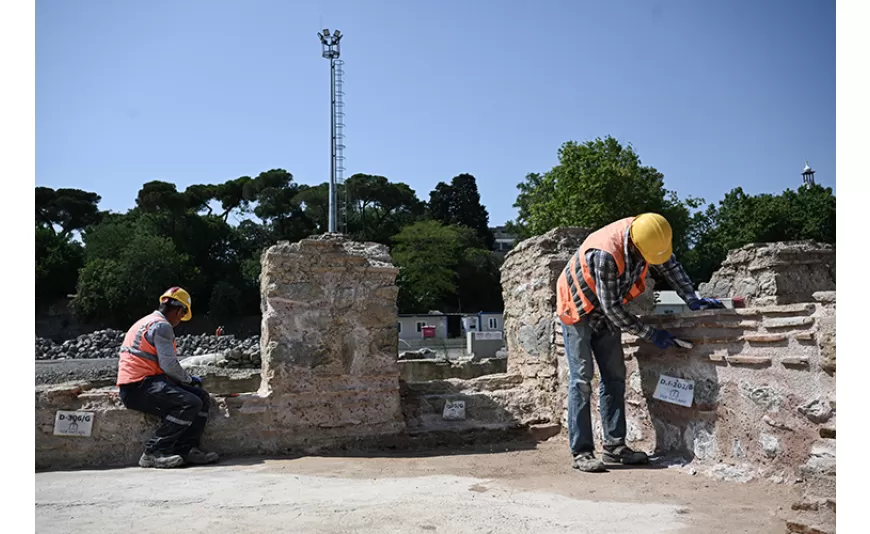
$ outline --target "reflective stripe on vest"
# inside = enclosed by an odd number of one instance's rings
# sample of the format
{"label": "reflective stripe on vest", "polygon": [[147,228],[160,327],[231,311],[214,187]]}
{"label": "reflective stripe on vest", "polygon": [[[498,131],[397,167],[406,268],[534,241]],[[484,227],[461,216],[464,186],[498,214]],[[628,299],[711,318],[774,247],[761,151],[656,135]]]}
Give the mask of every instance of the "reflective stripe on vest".
{"label": "reflective stripe on vest", "polygon": [[[574,324],[594,310],[597,303],[597,298],[594,278],[590,272],[586,259],[587,252],[594,249],[601,250],[611,255],[617,265],[618,275],[622,276],[625,271],[626,234],[634,218],[630,217],[615,222],[589,235],[574,254],[559,277],[557,284],[557,315],[564,324]],[[646,288],[645,281],[649,266],[646,264],[638,280],[633,283],[622,303],[627,303],[643,293]]]}
{"label": "reflective stripe on vest", "polygon": [[119,361],[117,385],[121,385],[140,381],[147,377],[164,374],[159,365],[156,347],[147,340],[145,336],[151,326],[159,322],[167,322],[165,318],[157,313],[153,313],[137,321],[128,331],[119,352]]}

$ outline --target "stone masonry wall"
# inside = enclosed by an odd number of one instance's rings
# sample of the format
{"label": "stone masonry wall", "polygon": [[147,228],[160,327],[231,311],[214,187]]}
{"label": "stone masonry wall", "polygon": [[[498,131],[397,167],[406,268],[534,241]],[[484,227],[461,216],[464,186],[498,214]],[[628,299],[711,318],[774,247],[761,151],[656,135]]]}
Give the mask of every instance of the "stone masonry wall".
{"label": "stone masonry wall", "polygon": [[760,243],[750,244],[730,252],[720,268],[712,277],[709,283],[699,285],[701,295],[725,298],[738,296],[746,298],[746,305],[757,305],[786,304],[812,301],[814,292],[835,290],[836,255],[834,246],[810,241],[796,242]]}
{"label": "stone masonry wall", "polygon": [[[731,479],[746,480],[761,477],[783,482],[793,482],[806,477],[805,469],[822,437],[836,424],[834,367],[827,364],[819,341],[829,335],[831,310],[820,303],[802,303],[791,305],[697,312],[671,316],[647,317],[646,322],[693,343],[693,349],[672,348],[664,351],[631,335],[622,336],[627,370],[626,411],[629,443],[652,454],[681,454],[697,468],[708,468],[713,475]],[[694,380],[694,403],[688,408],[653,399],[653,394],[661,375]],[[556,340],[560,357],[565,357],[560,327]],[[592,408],[597,410],[597,397]]]}
{"label": "stone masonry wall", "polygon": [[[333,234],[270,247],[263,255],[261,282],[263,317],[261,344],[263,365],[260,391],[213,398],[212,415],[203,438],[204,445],[219,453],[232,455],[281,454],[370,441],[385,441],[405,431],[400,404],[397,353],[396,269],[383,245],[355,243]],[[88,383],[37,386],[36,399],[36,469],[134,465],[142,450],[142,443],[158,424],[155,418],[122,408],[116,388],[94,388]],[[92,437],[72,437],[52,435],[56,410],[86,410],[96,412]]]}
{"label": "stone masonry wall", "polygon": [[501,269],[501,278],[504,303],[504,332],[508,353],[508,373],[521,376],[523,388],[533,393],[534,419],[556,423],[560,419],[561,403],[558,397],[558,376],[559,365],[554,343],[555,335],[553,318],[556,304],[556,282],[567,262],[590,232],[581,228],[559,228],[540,236],[523,241],[508,253]]}
{"label": "stone masonry wall", "polygon": [[[363,442],[387,443],[399,435],[443,436],[444,432],[530,428],[547,437],[564,425],[568,381],[560,325],[555,316],[555,285],[559,273],[588,232],[582,229],[559,229],[523,242],[508,254],[502,269],[508,371],[475,378],[399,383],[395,274],[384,246],[350,242],[333,235],[274,246],[263,255],[262,383],[259,392],[214,397],[213,415],[204,436],[205,446],[229,455],[282,454]],[[786,275],[821,263],[800,263],[791,269],[762,250],[748,249],[753,259],[732,272],[769,273],[768,282],[744,308],[647,317],[648,322],[693,342],[695,348],[662,350],[626,334],[623,339],[627,371],[626,411],[629,445],[654,454],[683,456],[693,469],[732,481],[762,478],[785,483],[803,483],[804,495],[788,528],[795,532],[832,532],[835,507],[836,449],[835,444],[836,300],[831,277],[807,275],[799,292]],[[38,469],[133,465],[157,420],[122,408],[116,389],[71,383],[36,387],[36,457]],[[94,435],[88,438],[52,436],[56,410],[95,410]],[[662,375],[694,380],[694,402],[689,408],[653,399],[656,383]],[[442,412],[447,401],[465,400],[466,418],[446,421]],[[772,305],[764,302],[801,298],[811,292],[804,302]],[[594,387],[593,409],[597,411],[597,391]]]}
{"label": "stone masonry wall", "polygon": [[[674,316],[647,316],[646,321],[694,343],[694,348],[662,350],[626,334],[623,339],[627,370],[626,409],[629,445],[656,455],[682,455],[694,468],[723,479],[740,480],[762,478],[785,483],[803,483],[804,498],[793,506],[797,518],[789,523],[790,532],[832,532],[835,508],[836,336],[836,307],[833,248],[824,245],[801,243],[752,245],[731,253],[723,268],[705,288],[708,295],[749,297],[746,309],[697,312]],[[518,244],[502,268],[509,374],[497,379],[503,383],[512,381],[526,399],[534,399],[537,410],[526,410],[521,421],[558,421],[566,426],[567,376],[560,322],[555,318],[555,279],[584,234],[574,229],[560,229]],[[661,374],[695,380],[695,400],[689,409],[652,398]],[[456,393],[475,395],[475,383],[454,384]],[[597,413],[597,383],[593,385],[593,410]],[[486,393],[487,399],[498,399],[497,391]],[[600,421],[595,416],[596,434],[600,437]]]}

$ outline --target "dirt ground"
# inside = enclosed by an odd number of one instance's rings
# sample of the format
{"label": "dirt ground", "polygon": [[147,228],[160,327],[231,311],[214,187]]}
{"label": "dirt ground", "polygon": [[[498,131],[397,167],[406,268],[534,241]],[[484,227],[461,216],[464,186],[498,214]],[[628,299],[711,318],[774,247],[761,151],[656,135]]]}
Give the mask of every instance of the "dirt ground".
{"label": "dirt ground", "polygon": [[243,534],[275,532],[312,533],[582,533],[608,534],[645,533],[783,533],[789,505],[796,500],[798,489],[762,482],[728,483],[656,465],[639,468],[614,467],[606,473],[586,474],[570,469],[565,439],[556,438],[527,450],[509,445],[487,446],[473,450],[347,456],[311,456],[294,459],[259,459],[227,460],[214,466],[170,470],[122,469],[36,473],[36,532],[45,533],[126,532],[150,533],[175,531]]}

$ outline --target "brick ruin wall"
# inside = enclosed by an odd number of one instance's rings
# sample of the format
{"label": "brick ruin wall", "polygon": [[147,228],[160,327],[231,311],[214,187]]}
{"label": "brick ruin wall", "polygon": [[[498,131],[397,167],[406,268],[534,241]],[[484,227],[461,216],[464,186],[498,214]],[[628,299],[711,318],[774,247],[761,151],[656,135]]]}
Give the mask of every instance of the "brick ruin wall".
{"label": "brick ruin wall", "polygon": [[[384,440],[402,433],[405,427],[400,406],[396,326],[397,269],[393,266],[385,246],[350,242],[339,236],[328,235],[270,247],[262,257],[261,293],[263,317],[261,338],[262,378],[259,391],[229,396],[213,396],[212,415],[203,438],[204,446],[226,455],[276,454],[313,450],[342,444]],[[37,386],[36,399],[36,468],[41,469],[134,465],[142,451],[142,445],[157,425],[157,419],[123,408],[115,387],[95,388],[87,382]],[[55,413],[59,410],[95,411],[92,437],[53,436]]]}
{"label": "brick ruin wall", "polygon": [[738,296],[745,298],[747,306],[752,305],[761,306],[775,304],[787,304],[813,301],[813,293],[820,291],[835,291],[836,267],[836,253],[832,245],[808,241],[795,242],[755,243],[730,251],[719,270],[712,277],[710,282],[699,284],[699,294],[724,298]]}
{"label": "brick ruin wall", "polygon": [[[645,317],[646,322],[693,342],[694,348],[661,350],[630,335],[622,336],[627,370],[626,413],[629,445],[653,454],[682,456],[692,469],[721,479],[741,481],[762,478],[775,482],[801,484],[805,491],[801,501],[793,504],[794,520],[787,523],[789,532],[833,532],[835,520],[836,437],[836,310],[834,250],[830,245],[803,243],[754,244],[732,252],[709,284],[702,284],[700,293],[724,297],[745,296],[748,308],[694,312],[679,315]],[[559,229],[521,243],[506,259],[502,272],[505,307],[505,332],[508,348],[508,371],[518,383],[535,392],[537,422],[566,428],[568,374],[560,323],[555,317],[555,285],[559,272],[587,232],[577,229]],[[694,403],[689,409],[652,398],[661,375],[694,380]],[[648,299],[633,310],[642,315],[650,310]],[[597,368],[592,408],[597,413]],[[594,418],[598,439],[601,435],[600,420]]]}
{"label": "brick ruin wall", "polygon": [[[259,392],[215,397],[214,414],[204,436],[205,445],[225,455],[298,453],[368,440],[385,447],[396,437],[435,437],[433,443],[445,443],[457,436],[520,429],[542,439],[565,430],[567,374],[559,322],[555,318],[555,284],[559,273],[589,231],[577,228],[562,228],[523,242],[508,254],[502,270],[508,371],[470,379],[455,378],[412,382],[400,380],[397,359],[395,270],[385,248],[329,236],[273,247],[263,256],[262,380]],[[805,484],[805,498],[795,506],[794,532],[809,525],[833,525],[835,508],[836,343],[834,278],[831,248],[821,246],[813,261],[789,266],[782,258],[795,258],[793,244],[761,244],[736,250],[701,293],[748,297],[748,308],[646,318],[649,322],[694,342],[694,349],[661,351],[628,335],[623,337],[627,370],[626,408],[629,444],[650,453],[683,457],[692,469],[731,481],[763,478],[777,482]],[[134,464],[157,420],[122,408],[115,389],[73,383],[37,387],[36,440],[38,469]],[[79,409],[97,412],[92,438],[52,436],[55,411]],[[694,405],[687,408],[652,399],[661,374],[695,381]],[[459,400],[465,402],[465,417],[459,420],[444,419],[445,403]],[[637,314],[651,311],[653,287],[633,307]],[[593,409],[597,410],[597,388],[593,388]]]}
{"label": "brick ruin wall", "polygon": [[[646,317],[646,321],[693,342],[694,348],[662,351],[629,335],[622,336],[627,370],[626,413],[629,445],[649,453],[683,458],[687,469],[734,482],[760,479],[803,486],[804,497],[793,505],[794,520],[788,522],[790,532],[832,532],[835,520],[836,306],[830,247],[808,248],[806,244],[761,244],[734,251],[728,258],[754,258],[738,270],[733,260],[714,276],[713,282],[739,279],[724,296],[748,296],[749,308]],[[539,438],[562,432],[566,429],[568,374],[560,323],[555,317],[555,285],[560,272],[589,231],[577,228],[561,228],[523,242],[507,255],[502,271],[508,372],[467,380],[451,380],[403,384],[403,407],[409,430],[420,433],[449,430],[530,427]],[[694,403],[687,408],[652,398],[661,374],[695,381]],[[465,400],[467,418],[463,421],[444,421],[440,415],[446,401]],[[646,295],[631,306],[641,316],[652,311],[652,282]],[[809,254],[806,262],[787,265],[798,249]],[[597,412],[597,369],[593,397],[593,410]],[[748,287],[761,288],[750,295],[735,292]],[[601,435],[599,418],[594,417],[597,436]]]}

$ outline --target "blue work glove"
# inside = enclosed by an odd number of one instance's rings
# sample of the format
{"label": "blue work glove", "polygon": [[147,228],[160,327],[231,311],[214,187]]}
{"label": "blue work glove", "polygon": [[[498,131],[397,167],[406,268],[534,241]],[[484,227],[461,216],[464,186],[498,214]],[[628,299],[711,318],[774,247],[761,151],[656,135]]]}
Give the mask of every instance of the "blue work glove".
{"label": "blue work glove", "polygon": [[201,387],[203,383],[202,379],[200,377],[191,375],[190,378],[191,378],[191,382],[190,384],[195,387]]}
{"label": "blue work glove", "polygon": [[703,298],[692,301],[689,305],[689,308],[693,311],[705,310],[710,309],[724,309],[725,305],[720,301],[716,299],[708,298]]}
{"label": "blue work glove", "polygon": [[654,330],[651,342],[659,348],[664,350],[675,345],[674,336],[665,330]]}

